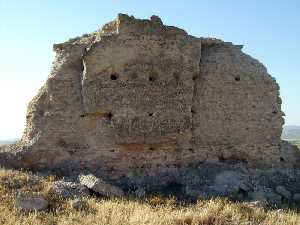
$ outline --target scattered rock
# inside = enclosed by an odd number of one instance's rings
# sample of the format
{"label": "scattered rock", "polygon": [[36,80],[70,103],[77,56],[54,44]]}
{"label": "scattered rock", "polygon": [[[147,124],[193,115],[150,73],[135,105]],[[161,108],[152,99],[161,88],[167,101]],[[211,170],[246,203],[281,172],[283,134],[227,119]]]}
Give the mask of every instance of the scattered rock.
{"label": "scattered rock", "polygon": [[257,201],[267,201],[267,197],[265,192],[261,191],[254,191],[256,192],[251,192],[248,194],[250,199],[254,201],[254,202]]}
{"label": "scattered rock", "polygon": [[82,198],[87,197],[90,195],[89,191],[87,187],[83,185],[78,183],[61,181],[55,181],[57,182],[53,182],[50,187],[49,192],[55,194],[61,198],[65,199],[70,198]]}
{"label": "scattered rock", "polygon": [[268,206],[268,202],[265,200],[259,200],[257,201],[252,201],[248,203],[249,205],[250,206],[255,207],[259,207],[264,208]]}
{"label": "scattered rock", "polygon": [[86,208],[87,204],[86,200],[82,199],[75,199],[71,201],[71,207],[76,210],[81,210],[85,208]]}
{"label": "scattered rock", "polygon": [[214,189],[224,195],[228,195],[241,192],[246,192],[250,190],[250,186],[247,177],[240,173],[235,171],[225,171],[218,174],[217,175],[215,179],[214,185]]}
{"label": "scattered rock", "polygon": [[139,188],[135,190],[134,195],[138,198],[144,198],[146,196],[146,192],[143,188]]}
{"label": "scattered rock", "polygon": [[26,193],[28,194],[23,194],[17,197],[16,200],[15,207],[24,211],[41,211],[47,209],[48,205],[48,201],[41,195],[36,193]]}
{"label": "scattered rock", "polygon": [[99,178],[98,178],[91,174],[87,175],[81,175],[79,176],[79,180],[82,185],[84,185],[95,192],[96,192],[104,196],[111,197],[123,197],[124,195],[124,194],[123,190],[118,187],[111,185]]}
{"label": "scattered rock", "polygon": [[187,185],[185,188],[185,194],[191,197],[195,198],[199,198],[203,196],[203,192],[199,190],[196,188],[190,187],[192,186]]}
{"label": "scattered rock", "polygon": [[291,199],[292,197],[292,196],[291,192],[287,190],[284,186],[277,186],[276,188],[276,192],[286,199]]}
{"label": "scattered rock", "polygon": [[279,206],[281,205],[282,198],[281,195],[279,195],[273,192],[273,191],[269,191],[265,194],[267,194],[267,199],[270,204],[270,205]]}
{"label": "scattered rock", "polygon": [[281,196],[273,192],[271,189],[267,188],[268,189],[252,192],[251,192],[248,194],[249,198],[253,201],[257,201],[266,202],[271,205],[274,206],[279,206],[281,203]]}

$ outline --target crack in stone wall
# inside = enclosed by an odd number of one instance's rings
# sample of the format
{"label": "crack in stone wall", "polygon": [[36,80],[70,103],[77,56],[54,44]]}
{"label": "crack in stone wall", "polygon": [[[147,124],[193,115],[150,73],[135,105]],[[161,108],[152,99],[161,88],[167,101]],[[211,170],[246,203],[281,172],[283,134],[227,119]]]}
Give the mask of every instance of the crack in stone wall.
{"label": "crack in stone wall", "polygon": [[[197,73],[192,77],[193,83],[193,94],[190,108],[191,112],[191,135],[190,143],[191,145],[190,150],[194,151],[195,147],[195,139],[194,128],[195,130],[194,123],[194,117],[195,111],[194,107],[197,90],[198,87],[197,86],[196,80],[199,79],[201,79],[201,75],[200,71],[202,55],[202,48],[201,39],[199,42],[199,56],[200,56],[198,60],[199,62],[199,69]],[[197,163],[202,162],[206,159],[201,159],[200,157],[199,162],[195,162]],[[199,99],[198,100],[199,102]]]}

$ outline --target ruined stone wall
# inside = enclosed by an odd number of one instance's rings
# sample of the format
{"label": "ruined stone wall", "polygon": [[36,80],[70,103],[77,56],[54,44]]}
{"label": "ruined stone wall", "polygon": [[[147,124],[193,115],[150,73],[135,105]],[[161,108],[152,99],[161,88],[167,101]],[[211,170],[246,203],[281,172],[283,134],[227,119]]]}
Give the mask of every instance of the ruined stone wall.
{"label": "ruined stone wall", "polygon": [[240,161],[247,162],[251,164],[271,165],[279,162],[279,156],[278,151],[280,142],[281,130],[283,123],[281,108],[281,100],[279,96],[279,87],[273,78],[268,74],[266,69],[261,63],[242,52],[240,46],[235,46],[220,42],[212,43],[212,40],[202,39],[202,52],[200,62],[200,74],[196,81],[195,94],[193,106],[193,134],[196,148],[206,147],[210,147],[208,154],[212,160],[231,161]]}
{"label": "ruined stone wall", "polygon": [[58,171],[67,174],[89,171],[112,180],[126,179],[133,183],[144,182],[143,177],[154,177],[160,174],[176,174],[180,168],[191,168],[203,163],[242,163],[253,168],[277,166],[281,163],[280,141],[281,129],[283,123],[279,93],[279,87],[261,63],[242,52],[240,46],[209,38],[197,38],[189,35],[181,29],[163,25],[160,19],[154,16],[149,20],[140,20],[120,14],[116,20],[107,24],[99,31],[54,46],[56,56],[51,73],[46,83],[28,106],[27,125],[18,150],[18,157],[23,166],[36,170],[44,169]]}

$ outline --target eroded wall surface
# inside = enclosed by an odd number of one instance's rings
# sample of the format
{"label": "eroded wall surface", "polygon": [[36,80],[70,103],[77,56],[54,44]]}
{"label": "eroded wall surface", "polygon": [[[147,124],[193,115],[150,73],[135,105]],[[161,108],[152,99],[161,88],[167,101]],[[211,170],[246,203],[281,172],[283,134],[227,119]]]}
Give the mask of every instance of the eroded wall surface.
{"label": "eroded wall surface", "polygon": [[212,43],[208,40],[202,39],[202,52],[200,62],[200,75],[196,82],[193,110],[194,114],[193,119],[193,135],[196,148],[207,147],[211,147],[208,153],[212,158],[230,162],[239,161],[245,162],[251,164],[271,165],[279,162],[278,148],[280,143],[281,129],[283,123],[281,107],[281,100],[279,96],[279,87],[275,81],[267,72],[266,68],[259,62],[241,51],[240,46],[234,46],[223,43]]}

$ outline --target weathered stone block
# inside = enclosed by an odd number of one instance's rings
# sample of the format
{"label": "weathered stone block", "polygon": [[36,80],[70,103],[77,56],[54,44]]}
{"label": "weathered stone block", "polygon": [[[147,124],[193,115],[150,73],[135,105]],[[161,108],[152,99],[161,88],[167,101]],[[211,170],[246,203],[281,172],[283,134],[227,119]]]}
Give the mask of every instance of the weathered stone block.
{"label": "weathered stone block", "polygon": [[17,197],[16,200],[15,206],[16,208],[27,212],[32,211],[41,211],[47,209],[48,205],[48,201],[41,195],[36,193],[26,193],[28,194],[23,194]]}
{"label": "weathered stone block", "polygon": [[99,178],[98,178],[91,174],[87,175],[81,175],[79,178],[80,183],[83,185],[84,185],[93,191],[104,196],[111,197],[123,197],[124,195],[124,194],[123,190],[106,182]]}

